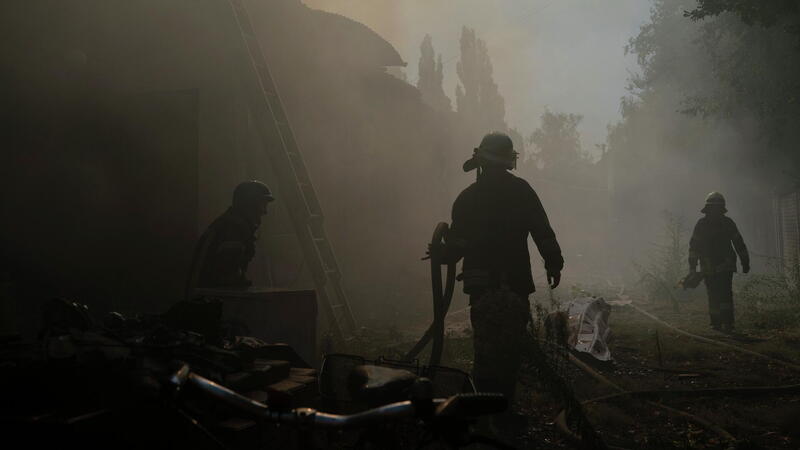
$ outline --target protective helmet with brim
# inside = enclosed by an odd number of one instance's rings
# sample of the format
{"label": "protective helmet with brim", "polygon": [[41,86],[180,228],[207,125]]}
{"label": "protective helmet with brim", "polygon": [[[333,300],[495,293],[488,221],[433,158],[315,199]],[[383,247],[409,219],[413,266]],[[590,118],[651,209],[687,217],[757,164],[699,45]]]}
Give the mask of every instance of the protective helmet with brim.
{"label": "protective helmet with brim", "polygon": [[484,136],[479,146],[475,149],[472,157],[463,164],[463,170],[467,172],[483,166],[489,166],[502,167],[509,170],[516,168],[516,162],[518,154],[513,147],[513,143],[510,137],[504,133],[498,132],[493,132]]}
{"label": "protective helmet with brim", "polygon": [[727,212],[726,206],[726,202],[724,196],[720,193],[715,191],[708,194],[706,198],[704,208],[700,211],[703,213],[707,213],[713,208],[720,208],[722,212]]}
{"label": "protective helmet with brim", "polygon": [[264,201],[270,202],[275,200],[275,199],[270,189],[262,182],[255,180],[251,180],[240,183],[235,189],[233,195],[233,205],[244,205],[253,204],[257,202]]}

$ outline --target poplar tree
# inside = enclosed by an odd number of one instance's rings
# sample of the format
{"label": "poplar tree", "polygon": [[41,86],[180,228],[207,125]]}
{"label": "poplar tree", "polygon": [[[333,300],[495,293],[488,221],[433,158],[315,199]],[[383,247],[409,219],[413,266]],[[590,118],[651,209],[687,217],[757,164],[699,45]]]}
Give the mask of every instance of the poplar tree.
{"label": "poplar tree", "polygon": [[460,82],[456,88],[456,96],[457,112],[463,116],[466,121],[481,130],[506,130],[507,126],[505,122],[505,103],[493,78],[493,68],[485,42],[476,36],[475,31],[463,26],[460,41],[460,60],[457,65],[457,72]]}
{"label": "poplar tree", "polygon": [[440,54],[437,60],[430,35],[426,35],[423,40],[420,47],[421,54],[418,66],[418,77],[417,86],[424,102],[436,110],[441,111],[451,111],[452,108],[450,100],[445,93],[443,87],[443,66]]}

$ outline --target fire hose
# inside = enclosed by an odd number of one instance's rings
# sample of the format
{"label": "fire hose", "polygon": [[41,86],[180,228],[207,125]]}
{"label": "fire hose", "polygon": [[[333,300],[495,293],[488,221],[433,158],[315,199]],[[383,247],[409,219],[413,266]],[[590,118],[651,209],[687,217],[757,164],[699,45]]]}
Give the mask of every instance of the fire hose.
{"label": "fire hose", "polygon": [[[681,416],[715,433],[727,443],[731,443],[736,441],[735,437],[726,430],[700,417],[675,408],[653,401],[646,401],[648,405],[661,409],[676,415]],[[571,354],[569,356],[570,361],[579,368],[600,382],[614,389],[620,393],[627,392],[621,386],[611,381]],[[565,425],[565,418],[564,420],[565,411],[561,411],[556,418],[555,422],[564,433],[570,432]]]}
{"label": "fire hose", "polygon": [[[716,396],[782,394],[795,394],[800,392],[800,384],[772,386],[743,386],[700,389],[627,391],[609,380],[570,353],[570,361],[595,379],[615,389],[616,393],[582,401],[582,405],[626,397],[633,398],[658,398],[666,396]],[[731,344],[696,335],[680,329],[662,320],[650,313],[638,307],[631,305],[637,311],[658,323],[686,336],[699,341],[724,347],[767,360],[795,370],[800,369],[798,365]],[[715,433],[729,444],[736,442],[736,438],[726,430],[707,420],[687,412],[666,406],[659,402],[645,400],[650,405],[665,410],[676,415],[682,416]],[[563,433],[574,439],[580,439],[571,432],[566,425],[565,411],[561,411],[554,422]]]}
{"label": "fire hose", "polygon": [[680,329],[660,319],[654,315],[635,305],[630,305],[634,310],[656,322],[678,333],[699,341],[723,347],[743,353],[775,363],[800,372],[800,366],[791,362],[779,359],[738,346],[694,334]]}
{"label": "fire hose", "polygon": [[[428,366],[435,366],[440,364],[444,341],[444,320],[450,306],[454,291],[456,266],[455,262],[442,260],[440,255],[432,249],[436,247],[444,246],[449,227],[447,223],[441,222],[435,227],[430,244],[430,263],[433,303],[433,321],[421,338],[404,357],[405,360],[414,360],[432,339],[433,340]],[[447,266],[446,277],[442,282],[442,265]]]}

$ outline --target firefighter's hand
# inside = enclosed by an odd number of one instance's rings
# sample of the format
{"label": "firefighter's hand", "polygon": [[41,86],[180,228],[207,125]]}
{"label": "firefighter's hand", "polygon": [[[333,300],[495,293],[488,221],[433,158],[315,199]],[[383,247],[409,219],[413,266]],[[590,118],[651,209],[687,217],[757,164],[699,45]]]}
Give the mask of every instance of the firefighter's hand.
{"label": "firefighter's hand", "polygon": [[561,276],[560,272],[548,272],[547,274],[547,278],[550,289],[555,289],[560,283]]}
{"label": "firefighter's hand", "polygon": [[428,244],[428,249],[426,253],[426,257],[423,258],[423,260],[432,259],[435,261],[443,264],[446,263],[448,257],[448,253],[446,245],[441,243],[437,243],[435,244]]}

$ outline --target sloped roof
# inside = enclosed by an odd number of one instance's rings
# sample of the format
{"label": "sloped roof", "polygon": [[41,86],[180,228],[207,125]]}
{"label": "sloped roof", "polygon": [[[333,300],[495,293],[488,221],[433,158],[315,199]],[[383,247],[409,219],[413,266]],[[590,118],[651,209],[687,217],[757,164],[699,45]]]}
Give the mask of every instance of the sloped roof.
{"label": "sloped roof", "polygon": [[364,24],[342,15],[309,8],[312,13],[309,20],[318,22],[319,29],[324,30],[327,38],[343,47],[358,51],[374,60],[375,64],[383,67],[396,66],[406,66],[397,50],[386,40],[373,30]]}

